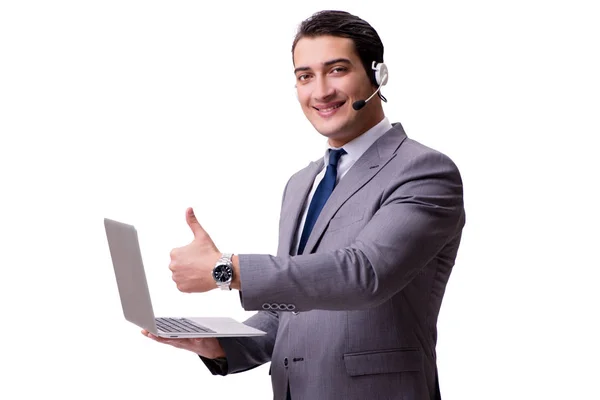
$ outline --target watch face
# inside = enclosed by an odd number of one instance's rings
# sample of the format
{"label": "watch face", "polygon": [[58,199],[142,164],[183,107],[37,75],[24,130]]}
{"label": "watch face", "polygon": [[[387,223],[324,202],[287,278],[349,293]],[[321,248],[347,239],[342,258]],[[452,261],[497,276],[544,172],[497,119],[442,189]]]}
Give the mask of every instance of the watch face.
{"label": "watch face", "polygon": [[231,280],[233,273],[232,269],[230,266],[222,264],[215,267],[213,271],[213,275],[214,279],[218,282],[227,282]]}

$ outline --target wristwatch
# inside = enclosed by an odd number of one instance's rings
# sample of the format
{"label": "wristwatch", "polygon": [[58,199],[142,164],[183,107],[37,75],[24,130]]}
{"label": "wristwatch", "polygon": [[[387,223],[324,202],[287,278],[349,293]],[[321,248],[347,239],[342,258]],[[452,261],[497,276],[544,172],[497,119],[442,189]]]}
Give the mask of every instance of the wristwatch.
{"label": "wristwatch", "polygon": [[223,290],[231,290],[230,286],[233,279],[233,267],[232,258],[233,254],[223,253],[221,257],[217,262],[212,272],[213,279],[214,279],[218,287],[219,287]]}

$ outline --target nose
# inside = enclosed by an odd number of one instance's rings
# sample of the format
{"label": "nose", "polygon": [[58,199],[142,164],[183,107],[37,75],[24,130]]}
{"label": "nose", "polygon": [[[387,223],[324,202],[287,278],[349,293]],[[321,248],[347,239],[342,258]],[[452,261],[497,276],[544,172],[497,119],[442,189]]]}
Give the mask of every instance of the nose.
{"label": "nose", "polygon": [[316,80],[314,89],[313,94],[314,99],[318,101],[322,101],[332,97],[335,95],[335,89],[325,77],[318,77]]}

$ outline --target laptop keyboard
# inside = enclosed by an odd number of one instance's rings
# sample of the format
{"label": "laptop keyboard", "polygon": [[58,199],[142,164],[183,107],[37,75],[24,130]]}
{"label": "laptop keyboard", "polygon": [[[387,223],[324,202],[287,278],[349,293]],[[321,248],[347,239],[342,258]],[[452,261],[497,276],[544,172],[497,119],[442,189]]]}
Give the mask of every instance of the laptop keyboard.
{"label": "laptop keyboard", "polygon": [[205,327],[199,325],[187,319],[183,318],[155,318],[156,324],[158,329],[167,333],[177,332],[198,333],[213,333],[215,332]]}

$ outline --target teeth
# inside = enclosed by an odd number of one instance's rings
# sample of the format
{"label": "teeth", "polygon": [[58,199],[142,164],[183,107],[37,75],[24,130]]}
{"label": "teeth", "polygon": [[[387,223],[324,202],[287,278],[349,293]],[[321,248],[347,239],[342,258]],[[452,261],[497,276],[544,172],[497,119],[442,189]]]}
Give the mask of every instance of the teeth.
{"label": "teeth", "polygon": [[341,107],[342,104],[332,107],[323,109],[318,110],[322,112],[327,112],[337,108]]}

